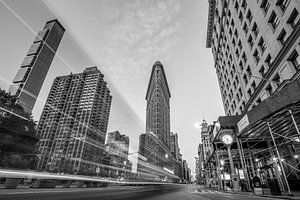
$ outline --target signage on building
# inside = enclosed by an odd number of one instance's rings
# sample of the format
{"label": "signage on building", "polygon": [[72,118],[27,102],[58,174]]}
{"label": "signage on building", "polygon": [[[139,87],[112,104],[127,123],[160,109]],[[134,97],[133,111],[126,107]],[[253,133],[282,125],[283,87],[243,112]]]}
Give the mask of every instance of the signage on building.
{"label": "signage on building", "polygon": [[239,169],[238,171],[240,179],[245,179],[244,172],[242,169]]}
{"label": "signage on building", "polygon": [[249,125],[249,120],[247,114],[237,123],[237,124],[239,132],[240,132]]}

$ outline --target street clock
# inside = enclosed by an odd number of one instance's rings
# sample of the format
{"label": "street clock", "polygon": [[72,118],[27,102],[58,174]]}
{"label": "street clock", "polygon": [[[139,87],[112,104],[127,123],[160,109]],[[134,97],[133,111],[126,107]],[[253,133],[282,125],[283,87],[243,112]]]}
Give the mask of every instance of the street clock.
{"label": "street clock", "polygon": [[228,131],[224,132],[221,136],[221,140],[224,144],[228,146],[232,144],[233,142],[233,136],[231,132],[232,131],[228,132],[230,131]]}

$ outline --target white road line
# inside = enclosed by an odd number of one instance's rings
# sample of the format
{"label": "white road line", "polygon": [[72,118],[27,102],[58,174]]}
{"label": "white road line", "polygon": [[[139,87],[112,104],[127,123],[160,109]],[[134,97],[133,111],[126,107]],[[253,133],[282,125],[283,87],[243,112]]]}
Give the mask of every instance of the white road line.
{"label": "white road line", "polygon": [[31,194],[48,193],[59,193],[76,192],[89,191],[93,190],[95,191],[99,190],[103,190],[103,188],[92,189],[82,188],[84,189],[68,190],[44,190],[28,191],[14,192],[4,193],[0,193],[2,195],[7,195],[24,194]]}

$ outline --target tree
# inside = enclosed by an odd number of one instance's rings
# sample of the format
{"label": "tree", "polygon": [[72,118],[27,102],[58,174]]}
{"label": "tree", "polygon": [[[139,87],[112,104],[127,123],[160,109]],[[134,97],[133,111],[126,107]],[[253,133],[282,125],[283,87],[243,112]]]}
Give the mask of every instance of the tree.
{"label": "tree", "polygon": [[11,95],[4,90],[0,89],[0,167],[11,168],[31,169],[35,169],[36,164],[37,160],[37,145],[38,139],[35,128],[36,124],[33,119],[30,113],[25,112],[21,106],[17,104],[17,97]]}

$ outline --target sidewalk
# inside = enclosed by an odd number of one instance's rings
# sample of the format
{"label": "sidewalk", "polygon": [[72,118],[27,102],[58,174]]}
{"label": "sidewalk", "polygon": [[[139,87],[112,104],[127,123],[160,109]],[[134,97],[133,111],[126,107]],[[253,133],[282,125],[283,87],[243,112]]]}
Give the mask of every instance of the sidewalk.
{"label": "sidewalk", "polygon": [[229,190],[225,190],[214,188],[205,187],[205,189],[212,190],[217,190],[217,191],[229,193],[242,195],[257,196],[272,198],[285,199],[296,200],[300,200],[300,192],[292,192],[292,195],[294,196],[289,196],[288,193],[284,192],[283,191],[282,195],[273,195],[271,194],[269,189],[264,188],[263,190],[264,194],[262,195],[256,195],[252,192],[235,191]]}

